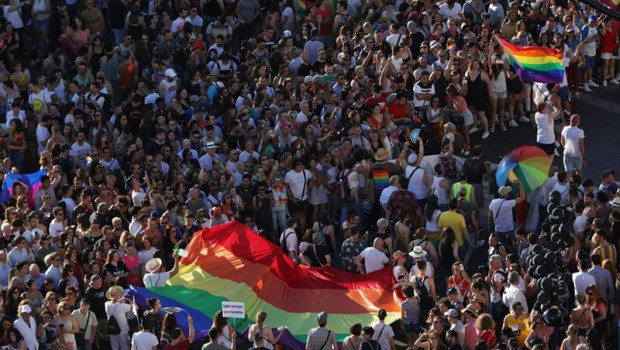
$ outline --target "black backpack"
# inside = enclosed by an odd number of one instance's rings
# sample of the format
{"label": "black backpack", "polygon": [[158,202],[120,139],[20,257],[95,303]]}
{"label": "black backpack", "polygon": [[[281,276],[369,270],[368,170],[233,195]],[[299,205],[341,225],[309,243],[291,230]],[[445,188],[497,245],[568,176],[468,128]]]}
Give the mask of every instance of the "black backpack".
{"label": "black backpack", "polygon": [[111,315],[108,320],[107,329],[109,335],[119,335],[121,332],[120,326],[117,320],[114,315]]}
{"label": "black backpack", "polygon": [[285,231],[283,240],[280,241],[280,244],[285,254],[288,255],[290,251],[288,250],[287,243],[287,238],[291,235],[296,234],[296,232],[295,231],[289,232],[287,235]]}
{"label": "black backpack", "polygon": [[109,335],[117,335],[121,333],[120,325],[119,325],[117,320],[116,320],[115,316],[111,316],[108,321],[107,329]]}
{"label": "black backpack", "polygon": [[427,275],[423,278],[422,278],[416,276],[413,281],[414,283],[414,287],[418,295],[420,301],[419,303],[421,311],[425,314],[429,312],[433,308],[434,302],[430,295],[430,294],[424,283],[428,279]]}

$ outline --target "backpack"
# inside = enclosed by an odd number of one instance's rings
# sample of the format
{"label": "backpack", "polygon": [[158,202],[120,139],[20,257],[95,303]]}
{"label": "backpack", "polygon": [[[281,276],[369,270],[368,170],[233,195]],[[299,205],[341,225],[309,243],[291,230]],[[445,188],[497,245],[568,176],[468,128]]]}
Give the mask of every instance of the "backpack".
{"label": "backpack", "polygon": [[347,199],[351,197],[351,190],[349,184],[348,176],[351,172],[352,171],[346,172],[346,169],[341,171],[339,177],[339,181],[341,189],[339,192],[341,198],[343,198]]}
{"label": "backpack", "polygon": [[101,93],[95,98],[98,99],[99,97],[103,97],[104,99],[103,108],[102,106],[102,111],[106,113],[107,116],[111,110],[111,106],[112,104],[111,99],[109,94]]}
{"label": "backpack", "polygon": [[284,235],[284,237],[280,242],[282,248],[285,254],[288,255],[290,251],[288,250],[287,243],[287,239],[290,235],[295,234],[296,234],[295,231],[290,232],[287,234],[285,230]]}
{"label": "backpack", "polygon": [[419,276],[415,276],[413,280],[414,287],[418,296],[420,301],[419,303],[421,311],[425,314],[429,312],[434,306],[434,302],[430,295],[430,293],[424,284],[428,277],[420,278]]}
{"label": "backpack", "polygon": [[120,326],[117,320],[114,315],[111,315],[108,320],[107,330],[109,335],[119,335],[121,332]]}

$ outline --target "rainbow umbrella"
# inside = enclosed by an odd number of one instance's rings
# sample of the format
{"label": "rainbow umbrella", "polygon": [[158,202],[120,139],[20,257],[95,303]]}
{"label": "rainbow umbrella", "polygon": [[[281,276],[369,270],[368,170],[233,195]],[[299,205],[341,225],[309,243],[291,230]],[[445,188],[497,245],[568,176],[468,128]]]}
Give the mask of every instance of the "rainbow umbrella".
{"label": "rainbow umbrella", "polygon": [[508,182],[515,183],[517,179],[523,186],[526,193],[529,193],[541,186],[544,182],[548,175],[550,167],[550,159],[543,150],[535,146],[524,146],[513,150],[502,159],[497,168],[496,177],[497,183],[500,187]]}

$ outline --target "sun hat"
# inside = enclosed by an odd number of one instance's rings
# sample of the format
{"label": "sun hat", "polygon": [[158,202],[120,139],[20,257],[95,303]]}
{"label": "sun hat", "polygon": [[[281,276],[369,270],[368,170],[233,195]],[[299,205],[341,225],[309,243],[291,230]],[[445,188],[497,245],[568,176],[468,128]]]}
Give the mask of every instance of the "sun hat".
{"label": "sun hat", "polygon": [[468,304],[462,311],[462,313],[466,312],[470,312],[476,319],[478,316],[478,314],[476,310],[475,309],[472,304]]}
{"label": "sun hat", "polygon": [[144,269],[151,273],[155,273],[158,272],[162,265],[162,260],[159,258],[152,258],[147,262]]}
{"label": "sun hat", "polygon": [[388,153],[386,149],[384,148],[379,148],[375,154],[375,160],[379,162],[385,161],[388,157]]}
{"label": "sun hat", "polygon": [[395,261],[400,258],[405,256],[405,253],[401,252],[403,251],[398,250],[393,253],[393,260]]}
{"label": "sun hat", "polygon": [[501,186],[498,191],[498,193],[500,196],[504,196],[509,194],[512,190],[512,188],[508,186]]}
{"label": "sun hat", "polygon": [[422,258],[426,256],[427,254],[427,252],[423,250],[421,246],[415,246],[413,250],[408,254],[414,258]]}
{"label": "sun hat", "polygon": [[111,286],[106,292],[106,298],[112,300],[117,299],[121,296],[123,292],[123,288],[120,286],[114,285],[116,286]]}

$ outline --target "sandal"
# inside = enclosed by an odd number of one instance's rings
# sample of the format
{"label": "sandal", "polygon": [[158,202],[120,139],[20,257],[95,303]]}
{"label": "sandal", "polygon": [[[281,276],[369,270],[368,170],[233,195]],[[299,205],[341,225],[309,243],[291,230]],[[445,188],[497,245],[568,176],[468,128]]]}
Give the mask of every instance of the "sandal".
{"label": "sandal", "polygon": [[504,123],[500,123],[500,128],[502,131],[506,131],[507,129]]}

